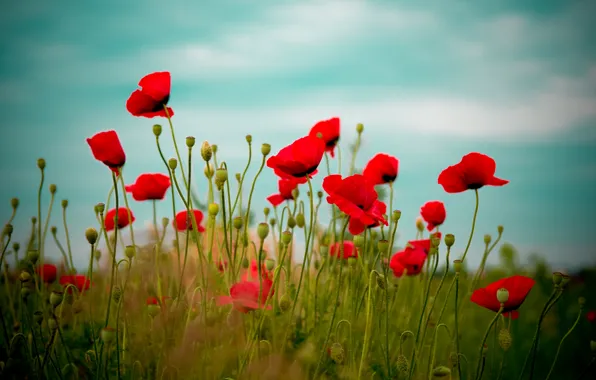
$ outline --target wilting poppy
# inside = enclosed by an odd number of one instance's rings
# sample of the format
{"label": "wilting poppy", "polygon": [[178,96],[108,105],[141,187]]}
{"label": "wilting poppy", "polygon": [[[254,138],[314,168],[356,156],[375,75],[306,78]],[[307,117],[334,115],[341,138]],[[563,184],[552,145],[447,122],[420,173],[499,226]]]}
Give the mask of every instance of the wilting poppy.
{"label": "wilting poppy", "polygon": [[293,190],[297,188],[299,181],[293,178],[281,178],[278,182],[279,193],[270,195],[267,199],[271,204],[275,207],[282,203],[286,200],[290,200],[294,199],[293,194]]}
{"label": "wilting poppy", "polygon": [[147,173],[145,174],[141,174],[136,180],[134,184],[128,185],[125,188],[127,192],[132,193],[133,198],[137,201],[154,200],[162,200],[171,184],[169,176],[159,173]]}
{"label": "wilting poppy", "polygon": [[509,183],[509,181],[495,177],[496,165],[495,161],[490,157],[481,153],[473,152],[464,156],[458,164],[450,166],[442,171],[438,178],[438,183],[443,186],[444,190],[448,193],[458,193],[463,191],[480,189],[484,186],[502,186]]}
{"label": "wilting poppy", "polygon": [[510,277],[501,279],[488,285],[486,287],[475,290],[471,297],[471,301],[494,312],[498,312],[500,308],[500,304],[497,298],[497,291],[502,288],[507,289],[509,293],[509,297],[504,306],[503,314],[505,317],[509,316],[513,319],[517,318],[519,314],[517,310],[525,300],[535,283],[533,279],[525,276],[515,275]]}
{"label": "wilting poppy", "polygon": [[427,224],[428,231],[431,231],[437,227],[443,224],[446,218],[446,211],[445,207],[443,203],[439,201],[428,201],[421,207],[420,212],[423,219]]}
{"label": "wilting poppy", "polygon": [[55,265],[51,264],[45,264],[42,266],[37,267],[36,271],[39,276],[43,282],[47,283],[51,283],[55,281],[57,277],[57,268]]}
{"label": "wilting poppy", "polygon": [[393,255],[390,260],[389,265],[396,277],[400,277],[404,275],[404,271],[409,276],[419,275],[425,263],[427,257],[427,253],[422,248],[409,246],[401,251]]}
{"label": "wilting poppy", "polygon": [[340,210],[356,221],[351,223],[348,227],[351,234],[356,235],[362,233],[367,226],[379,223],[388,224],[380,210],[382,210],[382,206],[378,205],[378,195],[374,188],[363,175],[357,174],[342,179],[341,175],[329,175],[323,181],[323,188],[328,193],[327,202],[331,204],[335,204]]}
{"label": "wilting poppy", "polygon": [[358,258],[358,251],[353,242],[351,241],[343,241],[343,251],[342,253],[340,242],[337,242],[332,245],[329,250],[329,255],[332,257],[347,259],[351,257]]}
{"label": "wilting poppy", "polygon": [[314,125],[311,129],[309,133],[310,136],[317,137],[320,132],[321,137],[325,144],[325,151],[329,153],[331,157],[334,157],[334,152],[336,145],[339,140],[340,136],[340,119],[336,117],[326,120],[320,121]]}
{"label": "wilting poppy", "polygon": [[173,110],[168,107],[168,116],[163,108],[168,103],[170,96],[171,80],[171,76],[169,72],[156,72],[147,75],[142,78],[139,83],[140,89],[135,90],[130,96],[126,104],[127,110],[134,116],[140,116],[148,118],[152,118],[158,116],[165,117],[174,115]]}
{"label": "wilting poppy", "polygon": [[[264,278],[261,282],[257,281],[241,281],[231,286],[229,296],[220,296],[218,300],[219,305],[233,304],[235,309],[243,313],[258,309],[263,307],[268,299],[274,294],[273,283],[270,279]],[[267,309],[271,308],[270,304]]]}
{"label": "wilting poppy", "polygon": [[116,131],[112,130],[100,132],[91,137],[86,140],[91,149],[94,158],[108,166],[114,173],[119,174],[119,169],[126,163],[126,156],[123,149]]}
{"label": "wilting poppy", "polygon": [[[85,291],[89,288],[91,284],[89,279],[84,275],[62,275],[59,281],[60,285],[64,286],[73,285],[81,292]],[[69,289],[69,293],[73,290]]]}
{"label": "wilting poppy", "polygon": [[275,174],[282,178],[293,178],[300,179],[299,183],[305,183],[307,176],[312,177],[317,173],[317,169],[324,154],[325,150],[325,144],[323,140],[319,138],[311,136],[306,136],[296,140],[291,144],[283,148],[275,155],[270,157],[267,161],[267,166],[273,169]]}
{"label": "wilting poppy", "polygon": [[[175,228],[179,231],[193,231],[193,223],[190,217],[190,213],[187,211],[182,211],[177,213],[175,218],[172,223],[174,228]],[[198,232],[204,232],[205,230],[201,223],[203,219],[203,213],[199,210],[193,210],[194,217],[198,228]]]}
{"label": "wilting poppy", "polygon": [[[132,223],[136,220],[131,210],[125,207],[118,207],[118,228],[121,229],[127,226]],[[105,227],[106,231],[111,231],[115,229],[115,224],[116,208],[110,210],[106,213],[104,221],[105,223]],[[130,213],[130,218],[128,217]]]}
{"label": "wilting poppy", "polygon": [[369,160],[362,173],[373,185],[379,185],[394,182],[398,175],[398,169],[399,163],[398,159],[390,155],[382,153],[379,153]]}

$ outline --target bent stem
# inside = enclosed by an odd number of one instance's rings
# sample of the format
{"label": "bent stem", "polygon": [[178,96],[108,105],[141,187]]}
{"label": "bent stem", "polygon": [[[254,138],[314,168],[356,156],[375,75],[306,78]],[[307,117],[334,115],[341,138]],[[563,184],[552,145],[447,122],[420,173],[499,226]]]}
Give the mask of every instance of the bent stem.
{"label": "bent stem", "polygon": [[504,304],[502,303],[500,308],[490,323],[485,333],[482,341],[480,345],[479,356],[476,371],[476,375],[475,379],[481,379],[481,372],[483,368],[484,355],[483,354],[484,347],[489,334],[493,326],[498,319],[502,313],[504,309]]}
{"label": "bent stem", "polygon": [[579,310],[578,315],[574,323],[564,336],[562,338],[558,346],[556,353],[549,371],[547,376],[544,380],[548,380],[552,374],[562,347],[563,343],[575,328],[579,322],[580,319],[582,314],[583,308],[581,305]]}

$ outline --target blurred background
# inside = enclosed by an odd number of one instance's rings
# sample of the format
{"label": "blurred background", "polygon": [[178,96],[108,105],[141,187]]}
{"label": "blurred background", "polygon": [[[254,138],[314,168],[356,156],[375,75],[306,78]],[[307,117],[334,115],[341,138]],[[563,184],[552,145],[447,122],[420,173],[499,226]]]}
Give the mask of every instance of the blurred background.
{"label": "blurred background", "polygon": [[[431,199],[445,202],[448,217],[441,231],[455,234],[457,249],[463,251],[472,220],[474,193],[446,194],[436,180],[440,172],[474,150],[490,155],[497,161],[497,176],[511,181],[506,187],[481,189],[477,233],[468,262],[474,268],[481,260],[484,233],[496,236],[497,225],[505,226],[503,241],[514,245],[522,262],[529,262],[534,254],[540,254],[555,269],[570,271],[595,262],[596,200],[596,52],[594,46],[596,4],[592,1],[486,2],[310,1],[203,1],[199,2],[115,1],[59,4],[37,0],[4,4],[0,19],[0,102],[2,117],[0,144],[0,219],[9,220],[11,197],[20,197],[13,240],[26,241],[30,228],[30,218],[37,214],[38,158],[43,156],[47,162],[42,214],[47,214],[50,182],[58,185],[55,211],[50,222],[64,239],[59,200],[69,199],[68,218],[76,265],[85,266],[89,256],[83,230],[97,224],[92,206],[105,201],[111,185],[111,173],[93,158],[85,139],[102,130],[116,129],[128,156],[123,178],[130,184],[143,172],[166,172],[156,148],[152,124],[168,125],[165,119],[136,118],[127,113],[124,104],[142,76],[155,71],[170,71],[172,76],[171,107],[176,111],[173,120],[179,145],[187,135],[219,145],[218,161],[226,160],[231,175],[244,170],[248,150],[244,135],[252,134],[255,154],[248,177],[250,181],[258,168],[261,142],[271,143],[272,153],[307,133],[316,121],[340,116],[343,167],[346,171],[357,123],[364,123],[363,143],[356,162],[360,169],[377,151],[392,154],[401,161],[394,206],[402,211],[398,246],[413,238],[420,206]],[[265,168],[256,188],[253,204],[256,222],[262,221],[266,197],[278,190],[272,170]],[[151,222],[151,203],[131,203],[139,235]],[[207,188],[200,159],[195,160],[195,191],[204,202]],[[175,156],[168,132],[160,138],[167,157]],[[168,198],[158,206],[159,216],[172,216]],[[59,260],[60,254],[50,241],[47,254]],[[318,189],[326,171],[323,165],[314,185]],[[321,220],[329,220],[329,208],[321,207]]]}

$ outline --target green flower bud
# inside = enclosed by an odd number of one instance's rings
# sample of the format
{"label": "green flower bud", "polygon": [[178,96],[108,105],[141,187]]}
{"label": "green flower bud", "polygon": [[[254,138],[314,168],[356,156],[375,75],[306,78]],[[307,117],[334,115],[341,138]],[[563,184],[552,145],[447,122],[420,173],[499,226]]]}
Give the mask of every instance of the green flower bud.
{"label": "green flower bud", "polygon": [[178,162],[176,158],[170,158],[168,161],[168,165],[171,170],[173,171],[177,168],[178,164]]}
{"label": "green flower bud", "polygon": [[290,309],[291,305],[291,301],[289,296],[286,294],[285,294],[281,296],[279,303],[279,307],[282,312],[284,312]]}
{"label": "green flower bud", "polygon": [[362,123],[358,123],[356,127],[356,130],[358,134],[361,134],[363,131],[364,127]]}
{"label": "green flower bud", "polygon": [[463,265],[462,260],[454,260],[453,263],[455,273],[460,273]]}
{"label": "green flower bud", "polygon": [[11,205],[13,209],[17,209],[18,208],[20,201],[19,203],[19,198],[15,198],[17,197],[11,199]]}
{"label": "green flower bud", "polygon": [[296,219],[295,221],[294,217],[290,216],[288,219],[287,224],[290,229],[293,229],[296,225]]}
{"label": "green flower bud", "polygon": [[207,163],[204,169],[204,174],[208,179],[212,178],[214,174],[214,170],[212,165]]}
{"label": "green flower bud", "polygon": [[216,154],[218,150],[218,146],[216,144],[212,144],[211,147],[213,154]]}
{"label": "green flower bud", "polygon": [[49,299],[50,304],[55,308],[56,307],[62,303],[63,297],[63,292],[54,290],[54,291],[51,292]]}
{"label": "green flower bud", "polygon": [[271,148],[270,144],[264,143],[261,147],[261,152],[263,156],[266,156],[270,154],[271,150]]}
{"label": "green flower bud", "polygon": [[41,158],[40,157],[37,161],[37,165],[39,169],[43,171],[44,170],[46,166],[46,162],[45,159]]}
{"label": "green flower bud", "polygon": [[401,217],[401,211],[399,210],[395,210],[392,212],[391,219],[393,223],[394,223],[398,222]]}
{"label": "green flower bud", "polygon": [[444,366],[439,366],[433,369],[433,376],[436,377],[444,377],[449,376],[451,375],[451,371],[448,367]]}
{"label": "green flower bud", "polygon": [[389,246],[389,242],[386,240],[381,240],[378,242],[378,246],[379,252],[380,252],[384,254],[388,252]]}
{"label": "green flower bud", "polygon": [[353,237],[353,242],[354,246],[358,248],[362,248],[364,244],[364,237],[361,235],[357,235]]}
{"label": "green flower bud", "polygon": [[61,202],[61,205],[63,209],[67,208],[69,203],[67,199],[63,199]]}
{"label": "green flower bud", "polygon": [[243,224],[243,218],[239,216],[234,218],[232,223],[234,228],[238,230],[242,228]]}
{"label": "green flower bud", "polygon": [[34,226],[37,222],[37,218],[35,217],[31,217],[31,221]]}
{"label": "green flower bud", "polygon": [[502,235],[504,228],[502,225],[499,225],[497,228],[498,234],[501,235]]}
{"label": "green flower bud", "polygon": [[50,229],[51,234],[54,236],[57,234],[57,227],[55,226],[51,226]]}
{"label": "green flower bud", "polygon": [[296,224],[299,228],[303,228],[305,225],[305,218],[303,214],[301,213],[300,213],[296,215]]}
{"label": "green flower bud", "polygon": [[162,131],[162,126],[158,124],[154,124],[156,125],[153,125],[153,134],[157,137],[159,137],[161,135]]}
{"label": "green flower bud", "polygon": [[264,207],[263,211],[264,213],[265,219],[267,219],[267,218],[270,213],[270,208],[268,207]]}
{"label": "green flower bud", "polygon": [[281,238],[282,244],[286,245],[285,246],[289,245],[292,239],[292,234],[291,232],[286,230],[281,234]]}
{"label": "green flower bud", "polygon": [[265,262],[266,269],[269,271],[273,270],[275,266],[275,261],[271,259],[266,259]]}
{"label": "green flower bud", "polygon": [[323,196],[323,192],[322,191],[318,191],[317,194],[317,196],[320,200]]}
{"label": "green flower bud", "polygon": [[186,137],[186,144],[188,148],[190,148],[194,147],[195,143],[195,137],[191,136],[187,136],[189,137]]}
{"label": "green flower bud", "polygon": [[512,338],[510,333],[508,329],[504,328],[503,328],[499,331],[498,340],[499,344],[501,348],[505,351],[507,351],[511,346],[512,342]]}
{"label": "green flower bud", "polygon": [[223,184],[228,178],[228,173],[226,169],[220,168],[221,169],[217,169],[215,175],[217,180],[221,181]]}
{"label": "green flower bud", "polygon": [[270,218],[269,223],[273,228],[277,223],[276,219],[274,218]]}
{"label": "green flower bud", "polygon": [[217,215],[219,211],[219,205],[214,203],[210,203],[208,207],[208,214],[213,217],[217,216]]}
{"label": "green flower bud", "polygon": [[136,247],[132,245],[127,245],[125,248],[125,256],[130,260],[132,260],[136,255]]}
{"label": "green flower bud", "polygon": [[202,143],[201,150],[201,155],[204,161],[207,162],[212,158],[213,152],[211,147],[207,141],[205,141]]}
{"label": "green flower bud", "polygon": [[52,331],[54,331],[58,329],[58,322],[55,317],[51,317],[47,320],[48,324],[48,328]]}
{"label": "green flower bud", "polygon": [[37,250],[29,250],[27,254],[27,259],[33,264],[37,263],[37,262],[39,258],[39,251]]}
{"label": "green flower bud", "polygon": [[91,227],[89,228],[87,228],[85,232],[85,236],[89,244],[93,245],[94,244],[95,244],[98,238],[98,233],[96,229]]}
{"label": "green flower bud", "polygon": [[162,224],[163,228],[166,228],[168,225],[170,221],[168,217],[163,217],[162,220]]}
{"label": "green flower bud", "polygon": [[453,246],[455,242],[455,238],[453,234],[446,234],[444,240],[445,244],[447,247],[451,247]]}
{"label": "green flower bud", "polygon": [[487,234],[485,234],[484,237],[484,243],[487,245],[489,245],[492,240],[492,239],[491,235]]}
{"label": "green flower bud", "polygon": [[245,136],[246,142],[249,144],[253,143],[252,142],[252,135],[249,134]]}
{"label": "green flower bud", "polygon": [[250,262],[249,262],[248,258],[244,257],[242,261],[242,266],[245,270],[246,269],[250,266]]}
{"label": "green flower bud", "polygon": [[19,278],[21,282],[26,282],[30,280],[31,279],[31,275],[30,273],[26,271],[22,271],[20,274]]}
{"label": "green flower bud", "polygon": [[268,236],[269,232],[269,225],[266,223],[259,223],[259,224],[257,227],[257,233],[260,239],[263,240]]}
{"label": "green flower bud", "polygon": [[49,187],[50,194],[54,195],[55,194],[57,190],[57,186],[54,184],[50,184]]}

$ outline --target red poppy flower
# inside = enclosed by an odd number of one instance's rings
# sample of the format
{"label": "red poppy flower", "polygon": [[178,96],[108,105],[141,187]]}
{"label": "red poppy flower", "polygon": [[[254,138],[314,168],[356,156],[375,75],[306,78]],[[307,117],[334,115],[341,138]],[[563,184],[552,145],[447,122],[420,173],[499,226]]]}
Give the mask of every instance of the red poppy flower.
{"label": "red poppy flower", "polygon": [[350,233],[354,235],[362,233],[367,226],[379,223],[388,224],[380,210],[383,208],[379,204],[378,195],[374,188],[363,175],[356,174],[342,179],[341,175],[329,175],[323,181],[323,188],[328,193],[327,202],[335,205],[352,219],[357,220],[348,226]]}
{"label": "red poppy flower", "polygon": [[[81,293],[89,288],[91,284],[89,279],[84,275],[64,275],[60,277],[59,283],[63,286],[74,285]],[[69,293],[73,290],[69,289]]]}
{"label": "red poppy flower", "polygon": [[[374,228],[380,226],[381,222],[378,218],[375,222],[367,225],[364,225],[359,219],[351,218],[349,222],[349,226],[348,227],[350,231],[362,231],[367,228]],[[371,214],[378,215],[382,216],[386,214],[387,207],[385,203],[380,201],[378,201],[373,204],[371,211]]]}
{"label": "red poppy flower", "polygon": [[379,153],[369,160],[362,173],[373,185],[377,185],[389,183],[395,181],[398,175],[398,170],[399,162],[397,158],[383,153]]}
{"label": "red poppy flower", "polygon": [[158,298],[154,296],[151,296],[147,298],[146,303],[148,305],[163,305],[165,302],[165,300],[170,298],[172,297],[166,296],[162,296],[160,301]]}
{"label": "red poppy flower", "polygon": [[[118,228],[121,229],[127,226],[132,223],[136,220],[131,210],[125,207],[118,207]],[[115,221],[116,211],[115,207],[106,213],[104,223],[105,221],[105,227],[106,231],[110,231],[114,230],[115,226]],[[130,214],[130,220],[129,217],[129,212]]]}
{"label": "red poppy flower", "polygon": [[217,263],[217,268],[219,272],[224,272],[225,270],[228,266],[228,261],[226,260],[219,260]]}
{"label": "red poppy flower", "polygon": [[118,174],[118,169],[124,165],[126,161],[126,156],[123,149],[117,134],[113,129],[108,131],[100,132],[89,138],[86,139],[91,149],[94,158],[108,166],[114,173]]}
{"label": "red poppy flower", "polygon": [[[351,257],[358,258],[358,251],[353,242],[351,241],[343,241],[343,254],[342,258],[346,260]],[[340,255],[342,255],[340,242],[337,242],[331,246],[329,250],[329,255],[332,257],[340,258]]]}
{"label": "red poppy flower", "polygon": [[318,122],[312,127],[309,133],[310,136],[317,137],[320,132],[322,138],[325,143],[325,151],[329,153],[332,158],[334,157],[334,152],[336,145],[339,140],[340,134],[340,119],[336,117],[330,119]]}
{"label": "red poppy flower", "polygon": [[393,255],[389,263],[389,267],[392,269],[395,276],[400,277],[404,275],[404,271],[409,276],[419,275],[425,263],[427,256],[426,252],[421,247],[412,247],[408,246],[403,250]]}
{"label": "red poppy flower", "polygon": [[271,204],[275,207],[282,203],[286,200],[290,200],[294,199],[293,194],[293,190],[297,188],[299,181],[293,178],[281,178],[278,182],[279,193],[270,195],[267,199]]}
{"label": "red poppy flower", "polygon": [[[134,116],[140,116],[148,118],[152,118],[158,116],[167,117],[164,107],[168,103],[170,96],[171,80],[171,76],[169,72],[157,72],[147,75],[140,80],[139,85],[140,89],[135,90],[130,96],[126,104],[127,110]],[[173,110],[168,107],[167,109],[170,117],[174,115]]]}
{"label": "red poppy flower", "polygon": [[57,268],[55,265],[51,264],[45,264],[42,266],[37,267],[36,271],[37,273],[40,277],[43,282],[47,283],[51,283],[55,281],[57,277]]}
{"label": "red poppy flower", "polygon": [[505,305],[503,315],[506,317],[510,316],[513,320],[517,318],[519,314],[517,310],[524,301],[535,283],[533,279],[525,276],[515,275],[514,276],[502,279],[492,283],[485,287],[475,290],[471,297],[471,301],[494,312],[498,312],[500,308],[500,304],[497,298],[497,291],[502,288],[507,289],[509,293],[509,297]]}
{"label": "red poppy flower", "polygon": [[133,198],[137,201],[154,200],[162,200],[171,184],[169,176],[160,173],[142,174],[137,178],[135,183],[125,187],[126,191],[132,193]]}
{"label": "red poppy flower", "polygon": [[422,206],[420,210],[421,215],[425,222],[427,222],[427,230],[430,231],[443,224],[446,218],[446,211],[445,207],[443,203],[439,201],[429,201]]}
{"label": "red poppy flower", "polygon": [[293,178],[300,179],[299,183],[306,183],[306,176],[312,177],[317,173],[317,169],[324,154],[325,150],[325,144],[323,140],[319,138],[311,136],[305,136],[295,141],[291,144],[283,148],[275,155],[270,157],[267,161],[267,166],[273,169],[276,175],[282,178]]}
{"label": "red poppy flower", "polygon": [[[182,211],[177,213],[175,218],[173,222],[173,227],[180,231],[193,231],[193,223],[191,219],[190,220],[190,215],[188,211]],[[203,213],[199,210],[193,210],[194,217],[198,228],[198,232],[204,232],[205,228],[201,224],[203,217]]]}
{"label": "red poppy flower", "polygon": [[444,190],[448,193],[457,193],[469,190],[479,189],[484,186],[502,186],[509,183],[509,181],[495,177],[496,165],[495,161],[490,157],[479,153],[473,152],[464,156],[458,164],[450,166],[442,171],[438,178],[438,183],[443,186]]}
{"label": "red poppy flower", "polygon": [[[408,241],[408,244],[414,248],[418,248],[422,249],[427,255],[429,253],[431,246],[431,242],[430,237],[429,239],[425,239],[415,240]],[[435,232],[437,233],[432,234],[440,239],[442,235],[440,232]]]}
{"label": "red poppy flower", "polygon": [[586,317],[588,321],[588,322],[592,323],[596,322],[596,310],[591,310],[586,313]]}
{"label": "red poppy flower", "polygon": [[[250,266],[247,270],[245,270],[241,278],[242,281],[258,281],[258,269],[257,260],[252,259]],[[261,277],[265,279],[266,278],[272,280],[273,278],[273,274],[267,270],[265,264],[262,264],[261,271]]]}
{"label": "red poppy flower", "polygon": [[[235,309],[243,313],[262,308],[268,299],[274,294],[273,283],[270,279],[264,278],[260,285],[259,281],[241,281],[233,285],[230,289],[230,296],[220,296],[218,300],[219,305],[233,304]],[[271,308],[270,304],[267,309]]]}

